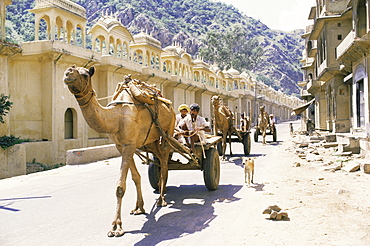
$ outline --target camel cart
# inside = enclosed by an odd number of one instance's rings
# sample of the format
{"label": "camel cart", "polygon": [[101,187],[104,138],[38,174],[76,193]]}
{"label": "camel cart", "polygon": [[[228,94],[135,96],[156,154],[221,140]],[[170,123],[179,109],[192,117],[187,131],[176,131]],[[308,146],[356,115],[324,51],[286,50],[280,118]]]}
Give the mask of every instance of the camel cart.
{"label": "camel cart", "polygon": [[[231,136],[231,142],[241,142],[243,145],[244,154],[245,156],[250,155],[251,146],[251,142],[250,131],[247,131],[237,130],[240,136],[241,136],[241,140],[234,132]],[[218,142],[217,147],[219,155],[222,155],[222,141]],[[222,133],[219,133],[219,136],[222,136]]]}
{"label": "camel cart", "polygon": [[[277,140],[277,130],[275,126],[273,126],[269,125],[266,129],[266,135],[272,135],[273,137],[273,142],[276,142]],[[261,135],[262,135],[262,133],[258,125],[258,123],[255,128],[254,137],[254,141],[257,142],[258,142],[258,136]]]}
{"label": "camel cart", "polygon": [[[153,122],[159,131],[163,141],[166,141],[171,147],[171,151],[168,164],[168,170],[202,170],[205,184],[209,190],[216,190],[218,187],[220,176],[220,164],[219,155],[217,149],[217,143],[222,140],[220,136],[205,135],[204,143],[195,143],[195,151],[191,153],[190,149],[183,145],[172,136],[169,135],[164,132],[159,123],[155,113],[151,108],[146,105],[146,107],[153,116]],[[160,189],[158,185],[160,177],[160,166],[159,159],[151,153],[151,156],[144,145],[140,150],[136,150],[136,154],[140,157],[143,162],[149,165],[148,172],[149,180],[152,187],[157,190]],[[173,153],[177,153],[184,157],[187,161],[185,163],[178,160],[172,160]],[[146,155],[142,153],[146,151]]]}

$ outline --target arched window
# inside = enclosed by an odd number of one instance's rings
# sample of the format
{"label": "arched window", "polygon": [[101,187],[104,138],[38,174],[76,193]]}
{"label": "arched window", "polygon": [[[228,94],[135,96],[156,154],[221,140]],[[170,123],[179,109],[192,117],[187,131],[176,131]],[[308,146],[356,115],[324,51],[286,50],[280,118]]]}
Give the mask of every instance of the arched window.
{"label": "arched window", "polygon": [[169,61],[168,67],[168,71],[167,69],[168,73],[171,73],[172,69],[172,66],[170,62]]}
{"label": "arched window", "polygon": [[138,54],[138,62],[139,64],[143,64],[143,54],[144,53],[140,52]]}
{"label": "arched window", "polygon": [[81,47],[83,46],[83,28],[82,30],[81,26],[77,26],[76,31],[76,36],[75,45]]}
{"label": "arched window", "polygon": [[150,67],[155,68],[155,58],[153,54],[151,57],[150,63]]}
{"label": "arched window", "polygon": [[115,44],[111,43],[109,45],[109,55],[114,56],[115,56],[115,50],[114,45]]}
{"label": "arched window", "polygon": [[44,18],[40,20],[39,25],[39,35],[38,39],[41,40],[48,40],[49,38],[49,28],[48,23],[49,19],[48,17],[44,17],[48,19],[46,21]]}
{"label": "arched window", "polygon": [[95,43],[95,51],[101,53],[101,42],[99,38],[96,38]]}
{"label": "arched window", "polygon": [[122,58],[122,46],[120,42],[117,46],[117,56],[118,58]]}
{"label": "arched window", "polygon": [[74,110],[70,108],[69,108],[65,111],[64,120],[65,124],[64,125],[65,139],[71,139],[75,138],[75,129],[74,114]]}
{"label": "arched window", "polygon": [[155,68],[159,70],[159,57],[157,54],[156,59]]}
{"label": "arched window", "polygon": [[128,52],[126,43],[123,43],[122,52],[122,58],[126,60],[128,59]]}
{"label": "arched window", "polygon": [[234,81],[234,90],[235,90],[239,89],[237,81]]}
{"label": "arched window", "polygon": [[103,51],[101,51],[103,55],[107,54],[107,48],[105,40],[103,40],[102,43],[101,47],[103,48],[101,50]]}

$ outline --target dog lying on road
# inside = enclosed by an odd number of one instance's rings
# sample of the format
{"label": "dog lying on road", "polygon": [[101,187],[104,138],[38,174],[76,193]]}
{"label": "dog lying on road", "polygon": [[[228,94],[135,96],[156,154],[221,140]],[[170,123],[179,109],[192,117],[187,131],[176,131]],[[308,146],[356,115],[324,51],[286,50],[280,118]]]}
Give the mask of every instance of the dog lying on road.
{"label": "dog lying on road", "polygon": [[250,187],[250,184],[253,183],[254,171],[254,158],[247,157],[243,157],[243,161],[245,177],[245,183],[248,183],[248,187]]}

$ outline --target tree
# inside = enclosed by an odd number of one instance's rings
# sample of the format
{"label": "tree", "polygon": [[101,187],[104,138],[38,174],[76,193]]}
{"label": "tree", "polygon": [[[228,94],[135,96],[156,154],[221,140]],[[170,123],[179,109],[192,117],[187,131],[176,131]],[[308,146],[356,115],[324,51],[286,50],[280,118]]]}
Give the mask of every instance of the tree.
{"label": "tree", "polygon": [[12,106],[13,102],[11,102],[7,99],[9,99],[9,96],[4,96],[6,95],[2,94],[0,96],[0,122],[3,123],[4,123],[4,121],[3,117],[7,115],[8,114],[10,109]]}
{"label": "tree", "polygon": [[237,70],[242,71],[253,71],[259,60],[264,53],[263,49],[260,45],[257,39],[252,37],[242,26],[237,25],[221,33],[212,31],[207,33],[205,39],[202,40],[203,44],[200,50],[200,54],[204,59],[206,61],[210,63],[216,63],[222,69],[228,69],[232,67]]}

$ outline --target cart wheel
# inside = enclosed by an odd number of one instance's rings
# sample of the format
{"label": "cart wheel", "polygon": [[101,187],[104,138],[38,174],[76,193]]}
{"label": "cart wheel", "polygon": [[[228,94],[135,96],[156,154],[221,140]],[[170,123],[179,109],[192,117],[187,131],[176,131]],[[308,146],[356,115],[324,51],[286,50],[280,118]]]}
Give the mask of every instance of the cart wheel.
{"label": "cart wheel", "polygon": [[256,131],[254,133],[254,141],[257,142],[258,142],[258,131],[256,128]]}
{"label": "cart wheel", "polygon": [[223,155],[222,154],[222,141],[219,141],[217,144],[217,148],[219,156]]}
{"label": "cart wheel", "polygon": [[160,173],[159,160],[158,158],[154,157],[153,161],[155,162],[154,164],[152,161],[149,165],[148,170],[148,175],[150,184],[154,190],[159,190],[159,185]]}
{"label": "cart wheel", "polygon": [[250,136],[251,135],[248,134],[244,135],[243,140],[244,153],[246,156],[250,154],[251,145],[251,141]]}
{"label": "cart wheel", "polygon": [[[148,171],[149,182],[153,189],[158,190],[159,190],[160,171],[161,171],[159,159],[157,157],[153,156],[151,158],[153,161],[149,164]],[[167,182],[167,178],[165,181],[165,186]]]}
{"label": "cart wheel", "polygon": [[214,148],[211,148],[205,151],[206,157],[203,161],[203,175],[205,184],[208,190],[215,190],[218,188],[220,177],[220,163],[218,151]]}
{"label": "cart wheel", "polygon": [[273,141],[276,142],[277,140],[277,132],[275,127],[273,130]]}

